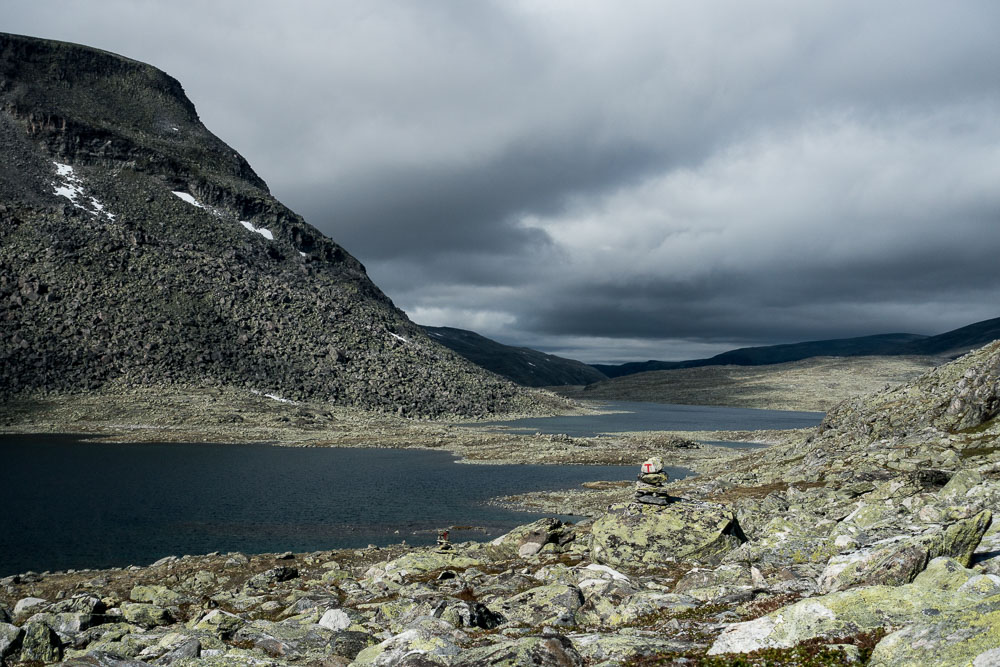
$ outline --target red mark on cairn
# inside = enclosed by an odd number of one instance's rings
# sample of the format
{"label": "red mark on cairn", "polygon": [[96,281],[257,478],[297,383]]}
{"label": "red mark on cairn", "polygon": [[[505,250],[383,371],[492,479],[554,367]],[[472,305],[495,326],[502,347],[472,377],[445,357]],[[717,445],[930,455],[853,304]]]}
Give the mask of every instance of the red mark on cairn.
{"label": "red mark on cairn", "polygon": [[653,472],[653,468],[652,464],[648,463],[644,463],[643,465],[642,463],[642,471],[645,473],[651,473]]}

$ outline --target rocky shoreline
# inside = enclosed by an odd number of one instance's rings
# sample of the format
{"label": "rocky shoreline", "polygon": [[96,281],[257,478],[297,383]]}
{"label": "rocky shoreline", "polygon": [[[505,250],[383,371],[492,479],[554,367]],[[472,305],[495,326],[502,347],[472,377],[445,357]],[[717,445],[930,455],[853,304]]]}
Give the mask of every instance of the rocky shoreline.
{"label": "rocky shoreline", "polygon": [[[490,543],[465,542],[441,547],[366,549],[279,555],[217,554],[164,559],[150,566],[111,570],[17,575],[0,580],[0,651],[9,665],[62,661],[72,665],[206,664],[211,665],[690,665],[753,664],[992,665],[1000,659],[1000,530],[991,519],[1000,498],[1000,350],[1000,341],[903,385],[848,401],[831,411],[820,427],[752,453],[729,450],[705,457],[701,475],[662,486],[666,505],[636,503],[634,486],[600,482],[577,494],[590,519],[571,526],[549,518],[521,527]],[[616,450],[637,466],[649,456],[705,455],[709,449],[687,449],[676,436],[631,434],[595,449],[610,457]],[[549,442],[539,459],[558,459],[593,449],[589,444],[534,436],[523,447]],[[511,443],[504,434],[471,432],[452,440],[484,455]]]}

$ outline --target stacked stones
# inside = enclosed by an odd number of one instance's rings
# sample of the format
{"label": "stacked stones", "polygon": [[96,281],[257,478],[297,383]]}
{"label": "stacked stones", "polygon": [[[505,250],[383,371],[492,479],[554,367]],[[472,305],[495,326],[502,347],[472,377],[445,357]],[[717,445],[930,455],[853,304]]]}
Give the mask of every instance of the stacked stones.
{"label": "stacked stones", "polygon": [[669,504],[672,500],[665,489],[665,485],[668,480],[668,476],[663,470],[663,461],[658,457],[653,457],[642,463],[636,486],[636,501],[640,503],[659,505]]}

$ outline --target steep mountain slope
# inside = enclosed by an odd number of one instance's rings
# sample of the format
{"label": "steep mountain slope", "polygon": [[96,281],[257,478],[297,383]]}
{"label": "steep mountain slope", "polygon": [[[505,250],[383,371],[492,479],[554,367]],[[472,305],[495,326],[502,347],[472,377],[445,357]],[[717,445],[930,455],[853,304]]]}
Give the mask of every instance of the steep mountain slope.
{"label": "steep mountain slope", "polygon": [[423,326],[424,330],[435,340],[476,364],[522,385],[533,387],[588,384],[608,378],[591,366],[575,360],[559,357],[528,348],[505,345],[470,331],[456,328]]}
{"label": "steep mountain slope", "polygon": [[43,391],[71,392],[115,385],[214,384],[406,414],[477,414],[529,409],[535,397],[434,343],[370,282],[361,263],[275,199],[244,158],[204,128],[177,80],[150,66],[88,47],[0,33],[0,397]]}

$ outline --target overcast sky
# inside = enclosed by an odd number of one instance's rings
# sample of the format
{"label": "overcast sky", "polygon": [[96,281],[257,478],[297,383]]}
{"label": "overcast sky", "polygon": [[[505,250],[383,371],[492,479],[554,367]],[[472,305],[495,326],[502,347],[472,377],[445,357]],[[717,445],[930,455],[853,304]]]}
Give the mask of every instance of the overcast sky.
{"label": "overcast sky", "polygon": [[375,282],[418,323],[470,328],[492,338],[593,362],[695,358],[742,346],[893,332],[935,333],[1000,315],[1000,41],[1000,4],[994,0],[666,1],[300,1],[2,0],[0,30],[89,44],[153,64],[180,80],[207,127],[246,157],[277,197],[364,262]]}

